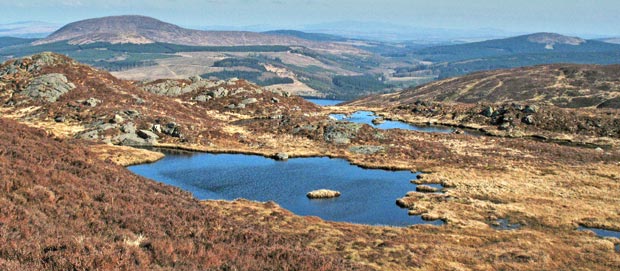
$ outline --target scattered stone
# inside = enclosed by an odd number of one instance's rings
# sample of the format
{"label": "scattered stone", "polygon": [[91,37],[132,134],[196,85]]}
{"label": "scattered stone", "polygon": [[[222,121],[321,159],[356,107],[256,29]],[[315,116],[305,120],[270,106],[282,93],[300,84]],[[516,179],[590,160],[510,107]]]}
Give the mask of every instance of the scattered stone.
{"label": "scattered stone", "polygon": [[522,120],[523,123],[530,125],[534,124],[534,119],[533,115],[527,115],[529,116],[525,116]]}
{"label": "scattered stone", "polygon": [[83,102],[84,105],[91,107],[95,107],[101,103],[102,101],[98,99],[94,98],[90,97],[92,98],[90,98]]}
{"label": "scattered stone", "polygon": [[488,117],[492,117],[495,111],[494,108],[489,106],[490,107],[486,107],[481,113],[483,116]]}
{"label": "scattered stone", "polygon": [[193,76],[188,79],[193,83],[197,83],[201,81],[202,79],[203,81],[203,78],[197,75]]}
{"label": "scattered stone", "polygon": [[464,134],[465,132],[463,130],[459,129],[454,129],[453,133],[456,134]]}
{"label": "scattered stone", "polygon": [[280,101],[278,98],[274,97],[272,97],[271,101],[274,103],[279,103]]}
{"label": "scattered stone", "polygon": [[524,110],[525,113],[533,114],[538,112],[539,111],[539,107],[535,105],[527,105]]}
{"label": "scattered stone", "polygon": [[58,123],[65,122],[65,117],[63,116],[56,116],[54,120]]}
{"label": "scattered stone", "polygon": [[348,151],[359,154],[368,155],[374,154],[380,152],[382,152],[386,149],[382,146],[363,145],[361,146],[351,146]]}
{"label": "scattered stone", "polygon": [[75,89],[75,85],[69,82],[65,75],[56,73],[46,74],[37,77],[32,80],[22,93],[28,96],[33,99],[38,100],[44,100],[49,102],[53,102],[57,101],[60,96],[74,89]]}
{"label": "scattered stone", "polygon": [[110,119],[110,123],[114,123],[119,124],[124,122],[126,120],[123,117],[117,114],[116,113],[112,119]]}
{"label": "scattered stone", "polygon": [[604,152],[604,151],[601,147],[597,147],[595,150],[595,151],[600,152]]}
{"label": "scattered stone", "polygon": [[240,109],[244,109],[246,106],[246,104],[241,103],[237,105],[236,108]]}
{"label": "scattered stone", "polygon": [[325,128],[324,135],[324,140],[331,143],[338,144],[349,144],[357,135],[363,124],[347,122],[337,122],[330,125]]}
{"label": "scattered stone", "polygon": [[274,157],[275,160],[284,161],[289,159],[289,157],[287,153],[277,153]]}
{"label": "scattered stone", "polygon": [[385,122],[384,118],[380,117],[373,119],[372,122],[374,125],[378,125],[383,123]]}
{"label": "scattered stone", "polygon": [[283,115],[279,114],[278,115],[274,115],[270,116],[270,119],[283,119],[284,117]]}
{"label": "scattered stone", "polygon": [[162,133],[161,125],[159,124],[154,124],[151,129],[153,131],[158,133]]}
{"label": "scattered stone", "polygon": [[170,123],[169,123],[164,127],[161,128],[162,132],[165,134],[170,135],[170,136],[179,138],[182,137],[181,133],[180,128],[176,123],[172,122]]}
{"label": "scattered stone", "polygon": [[226,108],[230,109],[234,109],[237,107],[233,104],[230,104],[226,106]]}
{"label": "scattered stone", "polygon": [[139,130],[137,133],[137,135],[141,138],[148,140],[152,140],[160,138],[159,137],[158,135],[148,130]]}
{"label": "scattered stone", "polygon": [[139,105],[141,105],[145,103],[145,100],[137,96],[133,96],[134,100],[135,98],[135,103]]}
{"label": "scattered stone", "polygon": [[121,127],[121,131],[125,133],[129,133],[133,134],[136,133],[136,128],[134,124],[130,122],[122,126]]}
{"label": "scattered stone", "polygon": [[242,99],[240,106],[241,104],[246,105],[256,103],[259,101],[255,98],[248,98],[243,100]]}
{"label": "scattered stone", "polygon": [[100,131],[104,131],[112,129],[117,129],[119,125],[115,124],[105,123],[107,124],[104,124],[98,127],[98,128]]}
{"label": "scattered stone", "polygon": [[195,97],[194,100],[201,102],[205,102],[211,99],[211,97],[206,95],[199,95]]}
{"label": "scattered stone", "polygon": [[511,123],[507,122],[505,122],[503,123],[499,126],[500,131],[501,130],[509,130],[511,127]]}
{"label": "scattered stone", "polygon": [[140,112],[136,110],[126,110],[122,113],[124,113],[131,118],[134,118],[140,116]]}
{"label": "scattered stone", "polygon": [[121,145],[128,146],[142,146],[151,145],[148,141],[144,139],[139,137],[137,134],[133,133],[126,133],[128,134],[123,134],[116,137],[112,139],[113,144],[115,142]]}
{"label": "scattered stone", "polygon": [[211,91],[206,94],[214,98],[220,98],[224,97],[228,95],[228,90],[222,87],[221,87],[216,90]]}
{"label": "scattered stone", "polygon": [[91,140],[98,139],[99,137],[99,132],[96,130],[91,130],[78,135],[78,138],[82,139]]}
{"label": "scattered stone", "polygon": [[319,189],[321,190],[317,190],[309,192],[308,192],[306,196],[311,199],[325,199],[338,197],[342,194],[338,191],[336,191],[324,189]]}

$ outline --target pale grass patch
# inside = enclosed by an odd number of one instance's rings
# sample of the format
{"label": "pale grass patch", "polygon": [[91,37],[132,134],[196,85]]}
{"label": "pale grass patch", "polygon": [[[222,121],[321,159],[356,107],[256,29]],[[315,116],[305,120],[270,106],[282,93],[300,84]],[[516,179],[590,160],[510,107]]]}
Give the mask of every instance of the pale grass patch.
{"label": "pale grass patch", "polygon": [[123,242],[126,246],[137,247],[145,240],[147,239],[143,234],[139,234],[133,239],[127,238],[124,238]]}

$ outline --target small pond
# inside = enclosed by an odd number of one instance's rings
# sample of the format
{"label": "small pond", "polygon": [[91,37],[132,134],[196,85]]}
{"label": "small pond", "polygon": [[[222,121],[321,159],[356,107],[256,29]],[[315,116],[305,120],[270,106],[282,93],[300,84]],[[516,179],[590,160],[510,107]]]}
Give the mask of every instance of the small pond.
{"label": "small pond", "polygon": [[421,132],[438,133],[452,133],[456,130],[454,128],[442,126],[420,126],[414,125],[399,121],[394,121],[386,120],[382,123],[378,124],[374,124],[373,120],[377,118],[376,113],[369,111],[357,111],[349,116],[342,114],[332,114],[330,115],[338,120],[359,123],[367,124],[377,128],[385,130],[390,129],[400,129],[417,131]]}
{"label": "small pond", "polygon": [[334,100],[328,99],[310,98],[303,98],[306,100],[320,106],[334,106],[343,102],[345,102],[342,100]]}
{"label": "small pond", "polygon": [[[177,154],[167,153],[165,158],[155,163],[128,167],[132,172],[163,183],[179,187],[194,194],[198,199],[213,199],[230,200],[241,198],[258,201],[273,201],[296,214],[318,216],[326,220],[376,225],[404,226],[423,223],[441,225],[443,221],[424,221],[418,216],[408,216],[408,210],[396,206],[395,201],[410,191],[415,191],[416,186],[409,182],[418,175],[407,171],[393,171],[364,169],[350,164],[346,160],[325,158],[297,158],[286,161],[277,161],[259,156],[236,154]],[[343,195],[333,199],[311,200],[306,197],[307,192],[317,189],[328,189],[340,191]]]}

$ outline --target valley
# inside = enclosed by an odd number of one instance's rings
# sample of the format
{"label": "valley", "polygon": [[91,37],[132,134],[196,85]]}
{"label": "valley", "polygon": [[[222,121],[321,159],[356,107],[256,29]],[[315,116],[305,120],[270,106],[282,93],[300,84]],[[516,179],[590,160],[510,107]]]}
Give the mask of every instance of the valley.
{"label": "valley", "polygon": [[[70,10],[64,26],[36,21],[0,24],[0,33],[14,33],[0,41],[0,270],[473,270],[620,270],[620,45],[608,26],[601,24],[594,29],[607,34],[563,35],[545,31],[578,32],[579,19],[564,20],[563,27],[547,27],[549,13],[537,14],[548,5],[531,6],[526,16],[513,17],[525,3],[510,5],[510,16],[494,17],[491,29],[467,24],[501,10],[491,5],[493,12],[470,3],[452,3],[449,9],[437,3],[358,3],[344,7],[337,0],[320,7],[312,1],[292,2],[212,1],[184,6],[183,1],[143,3],[151,12],[180,25],[141,15],[109,16],[136,4],[69,2],[27,4],[27,0],[6,10],[26,9],[34,18],[46,10]],[[521,28],[495,29],[495,22],[517,18]],[[316,23],[304,16],[314,12],[317,21],[351,15],[354,20]],[[569,3],[554,7],[554,16],[565,13]],[[417,12],[431,6],[442,14]],[[374,15],[389,21],[373,22]],[[83,19],[92,13],[102,17]],[[425,23],[414,27],[415,19]],[[449,27],[423,26],[453,24]]]}
{"label": "valley", "polygon": [[[620,154],[617,143],[601,149],[566,146],[517,137],[418,132],[400,129],[381,130],[365,124],[337,121],[329,118],[330,114],[368,110],[409,121],[407,112],[381,110],[357,100],[350,105],[321,107],[285,92],[267,90],[243,80],[214,81],[197,78],[162,81],[144,84],[118,79],[109,74],[56,54],[45,53],[8,62],[0,66],[2,110],[3,136],[0,158],[13,160],[2,172],[10,180],[2,191],[5,208],[3,230],[12,232],[1,236],[3,259],[0,265],[18,268],[60,268],[102,266],[94,256],[83,256],[79,263],[64,260],[80,251],[108,243],[113,249],[102,250],[102,256],[123,265],[125,257],[145,268],[182,266],[184,270],[196,266],[222,268],[226,265],[242,267],[251,262],[267,267],[291,265],[301,269],[367,269],[382,270],[453,269],[517,269],[524,270],[580,268],[593,269],[613,269],[620,266],[614,247],[620,240],[612,238],[601,238],[587,231],[577,231],[580,226],[620,231],[618,183]],[[318,218],[297,216],[273,203],[258,203],[245,200],[225,201],[198,201],[185,192],[133,175],[127,169],[111,164],[130,165],[160,159],[161,155],[132,147],[142,146],[216,153],[254,154],[271,158],[281,153],[291,158],[320,156],[344,159],[361,167],[422,172],[421,177],[412,181],[419,186],[440,184],[447,189],[443,194],[416,192],[414,183],[397,198],[385,199],[426,220],[442,220],[443,226],[417,225],[402,228],[369,226],[325,221]],[[20,219],[30,219],[41,210],[64,211],[66,198],[83,207],[71,223],[41,214],[36,220],[73,234],[57,241],[55,231],[39,230],[37,236],[28,235],[37,224],[24,227]],[[64,171],[63,175],[47,171],[50,179],[33,178],[28,182],[21,176],[35,171],[22,169],[26,163],[34,165],[37,171],[50,166]],[[189,231],[168,236],[164,231],[182,231],[181,227],[166,226],[167,221],[185,221]],[[497,230],[494,225],[503,219],[520,226],[517,230]],[[45,144],[47,153],[29,155],[35,144],[18,143],[22,140]],[[269,240],[277,240],[281,249],[276,252],[259,248]],[[235,262],[229,258],[233,243],[252,240],[235,253]],[[40,250],[35,246],[24,246],[24,242],[62,248]],[[312,250],[294,259],[284,255],[300,255],[301,243]],[[24,195],[41,199],[23,206]],[[68,160],[54,161],[51,157],[65,157],[67,152],[73,153]],[[53,84],[32,84],[42,80],[55,80]],[[539,112],[563,110],[544,107]],[[69,237],[81,235],[88,243]],[[124,211],[129,201],[135,207]],[[196,251],[188,258],[185,251]],[[17,140],[15,130],[23,135]],[[611,143],[619,137],[612,134]],[[144,195],[157,195],[156,200]]]}
{"label": "valley", "polygon": [[410,88],[440,79],[463,75],[473,72],[557,63],[602,64],[620,64],[620,45],[596,40],[588,40],[551,33],[538,33],[510,38],[460,44],[419,44],[412,42],[393,42],[353,39],[330,35],[281,30],[261,33],[226,31],[205,31],[186,29],[151,18],[139,16],[117,16],[84,20],[67,25],[45,39],[24,39],[0,38],[0,58],[6,59],[50,51],[66,55],[84,63],[113,72],[115,76],[129,80],[179,79],[199,75],[208,78],[224,79],[243,78],[260,85],[304,96],[349,100],[372,94],[387,93]]}

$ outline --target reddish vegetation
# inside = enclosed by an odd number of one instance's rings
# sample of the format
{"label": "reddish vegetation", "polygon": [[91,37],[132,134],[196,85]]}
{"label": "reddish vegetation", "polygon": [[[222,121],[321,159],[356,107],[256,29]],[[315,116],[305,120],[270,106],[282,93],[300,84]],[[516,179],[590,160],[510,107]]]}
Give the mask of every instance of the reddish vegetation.
{"label": "reddish vegetation", "polygon": [[0,270],[64,270],[87,269],[147,269],[160,268],[173,269],[278,270],[334,270],[355,269],[353,265],[341,259],[320,255],[318,251],[305,247],[309,240],[317,238],[317,233],[283,234],[258,223],[238,223],[203,205],[187,193],[134,175],[122,167],[94,159],[92,154],[87,152],[80,141],[52,139],[41,130],[27,128],[12,121],[0,119],[0,125],[5,128],[0,131],[0,185]]}
{"label": "reddish vegetation", "polygon": [[[0,119],[0,270],[146,269],[301,270],[341,270],[358,269],[407,270],[504,269],[508,270],[619,269],[620,260],[612,249],[617,240],[606,240],[575,230],[578,223],[617,230],[620,220],[617,209],[620,152],[615,148],[601,150],[563,146],[530,140],[453,134],[434,134],[400,130],[381,131],[368,126],[328,120],[328,112],[295,97],[264,91],[242,80],[226,82],[227,94],[207,100],[203,89],[172,97],[158,96],[102,72],[53,54],[23,59],[17,72],[0,78],[0,103],[8,102],[0,109],[6,116],[28,124],[43,127],[65,139],[52,138],[42,131],[25,127],[13,121]],[[410,193],[398,203],[427,218],[446,220],[444,227],[416,226],[409,228],[374,227],[326,222],[316,218],[298,217],[270,203],[210,201],[200,202],[180,190],[149,181],[98,157],[122,160],[117,154],[132,148],[100,147],[101,137],[89,142],[71,138],[83,128],[116,126],[101,130],[100,136],[113,136],[124,128],[117,126],[117,114],[149,133],[157,133],[159,142],[179,148],[256,153],[264,155],[285,152],[290,156],[325,155],[341,157],[367,167],[429,170],[417,183],[444,183],[445,194]],[[482,105],[455,106],[414,104],[391,108],[397,113],[387,117],[409,117],[416,108],[419,114],[452,113],[471,112],[472,120],[505,122],[504,117],[519,121],[526,109],[509,109],[496,116],[481,116]],[[63,73],[77,87],[53,102],[35,101],[18,93],[36,76],[52,72]],[[499,231],[487,226],[501,217],[522,225],[520,230]],[[579,116],[578,120],[592,120],[593,134],[613,132],[614,121],[604,122]],[[535,119],[555,118],[569,112],[542,107],[536,110]],[[157,128],[175,122],[183,137]],[[29,60],[45,58],[56,62],[36,68]],[[81,102],[89,98],[101,100],[96,106]],[[575,122],[569,113],[565,121]],[[521,122],[510,129],[521,129]],[[65,118],[57,122],[56,115]]]}

